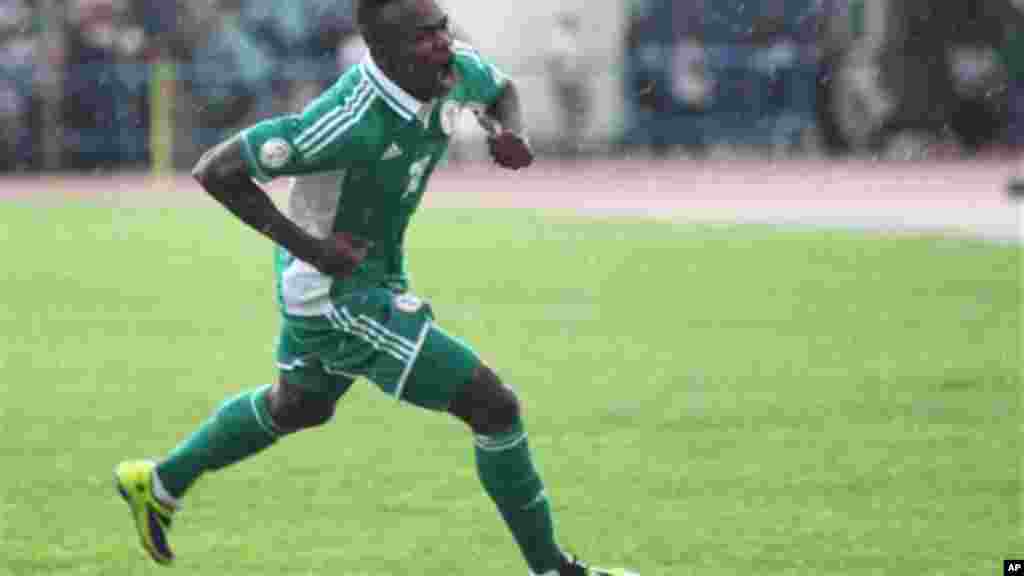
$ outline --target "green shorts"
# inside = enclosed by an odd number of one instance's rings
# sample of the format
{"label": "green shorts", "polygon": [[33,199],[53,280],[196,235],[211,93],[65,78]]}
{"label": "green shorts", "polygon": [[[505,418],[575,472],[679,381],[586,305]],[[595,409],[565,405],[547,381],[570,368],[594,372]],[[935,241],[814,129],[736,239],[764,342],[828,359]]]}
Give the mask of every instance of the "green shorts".
{"label": "green shorts", "polygon": [[366,378],[397,399],[433,410],[446,410],[460,387],[471,380],[480,360],[470,346],[447,333],[435,324],[432,311],[428,303],[408,293],[400,294],[382,288],[362,291],[334,298],[327,315],[310,317],[283,316],[277,348],[277,364],[289,383],[336,399],[345,393],[357,378]]}

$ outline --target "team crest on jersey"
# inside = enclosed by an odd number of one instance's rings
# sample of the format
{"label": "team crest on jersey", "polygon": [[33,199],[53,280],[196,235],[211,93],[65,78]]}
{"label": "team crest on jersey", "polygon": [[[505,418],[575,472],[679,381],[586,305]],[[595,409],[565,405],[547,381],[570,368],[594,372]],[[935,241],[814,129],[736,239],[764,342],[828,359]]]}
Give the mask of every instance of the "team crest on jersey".
{"label": "team crest on jersey", "polygon": [[394,304],[396,308],[403,312],[411,314],[420,310],[424,303],[422,299],[410,293],[405,293],[394,296]]}
{"label": "team crest on jersey", "polygon": [[455,132],[460,114],[462,109],[458,102],[451,100],[446,100],[442,105],[440,113],[440,123],[442,131],[446,136],[450,136]]}
{"label": "team crest on jersey", "polygon": [[278,138],[272,138],[264,143],[260,149],[260,162],[266,167],[273,169],[279,169],[285,166],[291,158],[292,152],[291,146],[284,139]]}

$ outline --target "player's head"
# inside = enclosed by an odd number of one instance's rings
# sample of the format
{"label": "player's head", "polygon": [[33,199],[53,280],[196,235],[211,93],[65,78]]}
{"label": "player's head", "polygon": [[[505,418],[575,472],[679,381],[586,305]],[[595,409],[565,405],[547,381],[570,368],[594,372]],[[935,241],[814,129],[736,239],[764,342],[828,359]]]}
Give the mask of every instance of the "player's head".
{"label": "player's head", "polygon": [[358,0],[357,5],[357,24],[375,61],[390,78],[403,89],[420,100],[427,100],[444,95],[453,87],[456,81],[453,64],[452,41],[448,17],[435,0]]}

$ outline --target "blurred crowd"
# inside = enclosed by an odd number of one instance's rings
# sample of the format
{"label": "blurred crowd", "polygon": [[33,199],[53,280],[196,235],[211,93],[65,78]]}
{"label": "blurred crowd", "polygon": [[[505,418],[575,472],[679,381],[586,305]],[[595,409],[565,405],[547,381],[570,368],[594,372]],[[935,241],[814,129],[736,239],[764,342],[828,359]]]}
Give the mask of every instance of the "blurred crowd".
{"label": "blurred crowd", "polygon": [[980,154],[1013,155],[1024,147],[1024,3],[1017,0],[766,0],[630,0],[625,48],[626,144],[647,146],[662,156],[676,150],[702,153],[722,147],[753,146],[783,154],[795,152],[856,153],[901,157],[961,157]]}
{"label": "blurred crowd", "polygon": [[[549,152],[572,157],[611,144],[615,150],[646,148],[657,154],[703,154],[722,146],[758,147],[784,153],[865,151],[876,153],[909,136],[930,144],[952,141],[961,153],[1024,148],[1024,3],[1009,0],[960,0],[946,3],[927,0],[619,0],[626,19],[621,70],[624,107],[621,133],[595,146],[587,140],[596,117],[594,79],[610,67],[586,54],[587,38],[594,40],[588,12],[554,11],[543,71],[558,124]],[[244,122],[295,108],[335,80],[339,72],[361,57],[365,48],[355,31],[350,0],[0,0],[0,170],[29,170],[46,166],[85,170],[110,167],[144,167],[149,160],[155,62],[176,62],[174,130],[185,131],[193,149],[201,150]],[[887,6],[881,33],[873,29],[871,6]]]}
{"label": "blurred crowd", "polygon": [[644,142],[663,155],[671,146],[680,146],[691,152],[700,152],[715,144],[734,143],[764,147],[798,146],[814,121],[817,54],[825,12],[823,3],[814,1],[762,0],[757,3],[702,0],[674,1],[632,0],[625,47],[632,123],[625,136],[628,142]]}
{"label": "blurred crowd", "polygon": [[40,44],[37,40],[39,25],[31,6],[23,0],[0,0],[0,128],[0,170],[28,165],[31,161],[34,144],[33,128],[39,109],[35,105],[35,88],[41,81],[38,63]]}
{"label": "blurred crowd", "polygon": [[83,171],[104,167],[142,165],[147,162],[151,98],[150,79],[156,61],[172,61],[189,64],[177,67],[177,104],[190,107],[197,127],[198,146],[211,143],[242,119],[286,108],[291,101],[315,93],[336,78],[339,70],[361,55],[360,41],[355,33],[350,0],[307,0],[283,2],[276,0],[66,0],[0,0],[0,122],[4,123],[0,169],[30,169],[42,165],[43,134],[60,127],[60,166]]}

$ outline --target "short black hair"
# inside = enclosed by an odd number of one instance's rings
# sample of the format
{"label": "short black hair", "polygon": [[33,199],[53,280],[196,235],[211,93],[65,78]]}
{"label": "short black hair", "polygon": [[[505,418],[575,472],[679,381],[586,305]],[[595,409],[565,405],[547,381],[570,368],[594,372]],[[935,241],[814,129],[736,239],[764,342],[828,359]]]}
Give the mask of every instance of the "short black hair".
{"label": "short black hair", "polygon": [[379,39],[379,16],[381,11],[386,7],[400,2],[402,0],[357,0],[355,6],[356,10],[355,19],[358,30],[368,44],[372,44]]}

